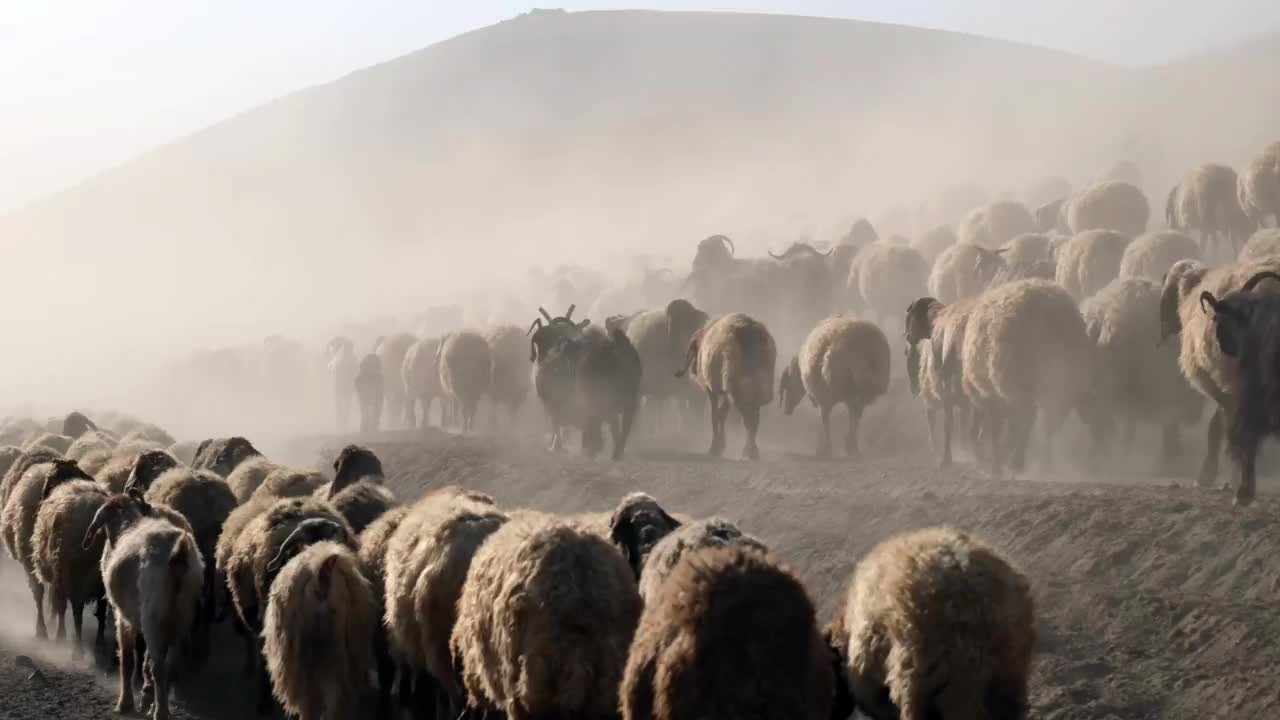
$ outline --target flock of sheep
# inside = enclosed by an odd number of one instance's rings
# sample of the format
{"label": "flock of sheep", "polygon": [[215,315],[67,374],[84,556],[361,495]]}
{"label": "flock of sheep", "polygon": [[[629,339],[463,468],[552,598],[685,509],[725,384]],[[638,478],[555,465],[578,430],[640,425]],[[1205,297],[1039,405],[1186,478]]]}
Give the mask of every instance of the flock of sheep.
{"label": "flock of sheep", "polygon": [[402,505],[385,485],[382,463],[370,449],[349,444],[336,456],[332,474],[272,463],[241,436],[177,444],[161,429],[123,417],[100,417],[102,427],[74,412],[52,431],[9,420],[0,435],[21,443],[0,453],[3,493],[0,526],[7,550],[28,574],[36,609],[36,633],[45,638],[45,596],[63,642],[65,609],[73,611],[75,656],[83,654],[82,610],[96,603],[99,658],[111,657],[105,630],[114,623],[119,662],[119,713],[150,706],[154,719],[168,718],[172,683],[196,675],[208,656],[215,626],[228,618],[244,640],[244,673],[258,682],[260,712],[270,711],[273,697],[287,714],[309,720],[358,717],[374,696],[379,718],[407,711],[417,718],[502,713],[513,720],[552,718],[794,717],[821,720],[850,717],[856,707],[876,718],[962,717],[982,705],[994,719],[1024,717],[1035,632],[1030,588],[1025,577],[994,549],[950,527],[927,529],[888,539],[858,564],[841,607],[824,627],[806,588],[767,543],[719,517],[690,518],[669,512],[650,494],[630,492],[611,512],[561,515],[501,506],[486,494],[448,485]]}

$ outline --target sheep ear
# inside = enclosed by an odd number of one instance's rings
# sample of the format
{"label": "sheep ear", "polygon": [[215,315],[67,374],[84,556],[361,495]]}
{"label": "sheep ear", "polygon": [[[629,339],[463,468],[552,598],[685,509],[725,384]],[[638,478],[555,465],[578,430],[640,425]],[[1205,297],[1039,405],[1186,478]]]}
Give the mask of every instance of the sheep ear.
{"label": "sheep ear", "polygon": [[1214,309],[1215,313],[1218,311],[1219,302],[1211,292],[1207,291],[1202,291],[1200,298],[1200,304],[1203,312],[1207,314],[1210,307]]}
{"label": "sheep ear", "polygon": [[97,540],[97,536],[102,533],[105,522],[104,513],[103,512],[104,508],[100,508],[87,528],[82,540],[82,548],[87,550],[91,548]]}

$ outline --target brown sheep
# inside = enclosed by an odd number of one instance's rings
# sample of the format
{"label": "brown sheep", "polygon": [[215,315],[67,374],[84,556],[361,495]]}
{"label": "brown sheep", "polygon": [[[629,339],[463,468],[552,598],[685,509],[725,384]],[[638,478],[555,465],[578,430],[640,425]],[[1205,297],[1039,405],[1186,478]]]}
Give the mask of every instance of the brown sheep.
{"label": "brown sheep", "polygon": [[725,423],[730,407],[736,407],[742,417],[747,439],[743,454],[746,459],[755,460],[760,458],[756,438],[759,426],[760,409],[772,402],[777,351],[774,339],[763,323],[741,313],[732,313],[710,322],[691,338],[684,365],[675,375],[682,378],[687,370],[703,387],[710,403],[713,440],[708,453],[714,457],[722,456],[725,444]]}

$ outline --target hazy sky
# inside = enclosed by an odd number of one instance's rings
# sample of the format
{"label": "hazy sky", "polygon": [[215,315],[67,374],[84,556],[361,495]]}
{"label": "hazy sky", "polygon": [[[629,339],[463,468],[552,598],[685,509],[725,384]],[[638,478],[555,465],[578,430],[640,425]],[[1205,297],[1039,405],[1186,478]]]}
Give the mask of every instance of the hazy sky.
{"label": "hazy sky", "polygon": [[[461,32],[511,17],[532,7],[528,1],[493,0],[0,0],[0,212],[21,205],[169,140],[297,88],[334,79],[346,72],[400,55]],[[732,10],[845,17],[963,31],[1063,49],[1114,62],[1137,64],[1160,62],[1280,26],[1280,0],[890,0],[731,0],[719,3],[690,0],[589,0],[564,4],[568,10],[643,7],[672,10]]]}

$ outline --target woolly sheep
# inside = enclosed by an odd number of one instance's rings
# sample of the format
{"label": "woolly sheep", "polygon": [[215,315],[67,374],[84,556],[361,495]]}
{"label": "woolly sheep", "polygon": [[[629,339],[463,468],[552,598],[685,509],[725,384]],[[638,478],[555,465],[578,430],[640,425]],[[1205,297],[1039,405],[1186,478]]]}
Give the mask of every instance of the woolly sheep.
{"label": "woolly sheep", "polygon": [[94,430],[88,430],[80,435],[69,445],[64,454],[69,459],[79,461],[92,451],[103,450],[109,451],[115,447],[115,441],[113,437],[102,431]]}
{"label": "woolly sheep", "polygon": [[961,531],[944,527],[917,530],[892,537],[873,548],[856,566],[845,601],[828,633],[845,658],[850,688],[860,710],[875,720],[922,720],[926,718],[1025,718],[1031,658],[1036,640],[1034,605],[1027,578],[995,549]]}
{"label": "woolly sheep", "polygon": [[639,580],[639,591],[643,599],[648,602],[659,596],[661,586],[686,554],[705,548],[738,545],[766,553],[769,549],[762,541],[751,535],[743,533],[734,523],[719,517],[711,517],[688,522],[677,527],[655,544],[645,560]]}
{"label": "woolly sheep", "polygon": [[262,456],[257,456],[245,460],[241,463],[226,477],[227,483],[236,499],[238,504],[244,504],[264,482],[269,475],[281,467]]}
{"label": "woolly sheep", "polygon": [[1280,141],[1269,145],[1255,158],[1238,178],[1238,198],[1240,206],[1256,226],[1266,227],[1269,221],[1275,223],[1274,227],[1280,227]]}
{"label": "woolly sheep", "polygon": [[[385,570],[388,545],[395,531],[409,512],[410,507],[402,505],[389,509],[366,527],[358,536],[358,555],[363,573],[369,581],[374,595],[378,617],[383,618],[386,612],[385,593]],[[379,702],[378,717],[385,717],[390,709],[391,694],[396,665],[390,653],[387,625],[381,621],[374,637],[374,651],[377,668]]]}
{"label": "woolly sheep", "polygon": [[[145,517],[138,520],[117,537],[110,538],[111,548],[103,554],[101,563],[102,577],[116,621],[120,661],[120,695],[115,709],[125,715],[134,710],[132,680],[135,664],[143,661],[135,654],[139,634],[146,646],[146,668],[154,686],[155,703],[153,718],[165,720],[169,717],[169,679],[174,670],[183,635],[194,619],[203,573],[202,561],[194,539],[190,534],[161,519]],[[105,529],[114,506],[108,503],[99,510],[86,534],[86,542]]]}
{"label": "woolly sheep", "polygon": [[405,356],[410,348],[418,339],[409,333],[399,333],[389,337],[379,338],[374,349],[380,368],[380,377],[384,379],[383,388],[385,403],[385,419],[388,427],[396,427],[404,419],[405,387],[402,382],[396,382],[401,376]]}
{"label": "woolly sheep", "polygon": [[329,501],[348,522],[357,536],[372,522],[389,509],[397,504],[394,494],[383,485],[383,469],[380,461],[370,449],[354,445],[348,445],[341,450],[334,462],[335,477],[331,482],[318,488],[313,495],[317,498]]}
{"label": "woolly sheep", "polygon": [[1038,231],[1036,220],[1027,207],[1018,202],[1010,200],[1000,200],[976,208],[969,213],[960,224],[957,231],[958,242],[976,245],[990,249],[998,248],[1020,234]]}
{"label": "woolly sheep", "polygon": [[[1185,378],[1203,395],[1216,405],[1207,428],[1206,454],[1197,478],[1198,484],[1203,487],[1213,484],[1217,476],[1225,422],[1239,401],[1240,386],[1238,360],[1224,354],[1215,330],[1213,319],[1201,305],[1205,291],[1214,297],[1222,297],[1233,290],[1243,289],[1248,281],[1256,278],[1260,284],[1268,279],[1262,272],[1280,270],[1280,258],[1213,270],[1196,260],[1182,260],[1171,267],[1164,281],[1160,306],[1162,341],[1178,335],[1180,340],[1179,365]],[[1237,488],[1236,502],[1241,505],[1251,502],[1253,498],[1244,488]],[[1272,292],[1275,284],[1269,284],[1265,289]]]}
{"label": "woolly sheep", "polygon": [[910,245],[923,256],[930,267],[941,253],[956,243],[956,233],[949,225],[941,225],[920,234]]}
{"label": "woolly sheep", "polygon": [[1239,262],[1243,263],[1260,261],[1269,258],[1280,258],[1280,228],[1265,228],[1257,231],[1252,235],[1242,248],[1239,255]]}
{"label": "woolly sheep", "polygon": [[321,487],[327,485],[328,481],[324,476],[315,470],[285,466],[278,466],[265,477],[262,482],[250,495],[250,500],[257,498],[277,499],[308,496],[313,494]]}
{"label": "woolly sheep", "polygon": [[675,720],[679,718],[794,718],[808,720],[830,720],[835,689],[831,652],[820,633],[812,600],[792,570],[766,553],[741,545],[701,548],[684,556],[655,595],[647,596],[626,666],[619,694],[623,720]]}
{"label": "woolly sheep", "polygon": [[190,467],[197,470],[202,469],[209,470],[226,479],[244,462],[262,455],[249,440],[239,435],[225,438],[212,438],[202,441],[198,446]]}
{"label": "woolly sheep", "polygon": [[617,716],[619,687],[642,606],[633,573],[622,555],[606,540],[571,523],[536,513],[525,513],[513,518],[492,534],[474,556],[457,607],[457,618],[450,645],[454,657],[461,660],[463,682],[474,708],[505,711],[510,720],[550,717],[604,718]]}
{"label": "woolly sheep", "polygon": [[864,410],[888,391],[890,374],[890,348],[884,333],[874,324],[841,316],[834,316],[821,322],[813,329],[787,367],[783,370],[779,383],[779,397],[785,413],[791,415],[803,397],[808,396],[821,413],[822,429],[818,440],[816,454],[820,457],[829,457],[831,453],[830,425],[832,408],[843,403],[849,411],[849,427],[845,442],[845,452],[851,456],[858,453],[858,430]]}
{"label": "woolly sheep", "polygon": [[334,476],[333,480],[321,486],[316,492],[317,497],[328,499],[350,486],[362,480],[381,485],[385,476],[381,461],[373,451],[366,447],[353,444],[348,444],[339,451],[333,463]]}
{"label": "woolly sheep", "polygon": [[26,438],[34,432],[44,432],[39,424],[28,418],[8,418],[0,424],[0,444],[22,446]]}
{"label": "woolly sheep", "polygon": [[495,407],[506,407],[514,426],[520,408],[530,393],[531,383],[526,355],[528,342],[523,331],[514,325],[503,325],[486,330],[484,338],[491,351],[491,372],[489,392]]}
{"label": "woolly sheep", "polygon": [[98,426],[91,420],[83,414],[78,411],[72,411],[65,416],[61,424],[61,433],[76,440],[86,433],[92,431],[98,431]]}
{"label": "woolly sheep", "polygon": [[109,448],[96,448],[88,451],[81,456],[77,461],[81,468],[96,478],[105,466],[111,461],[115,449]]}
{"label": "woolly sheep", "polygon": [[1147,199],[1140,188],[1131,183],[1115,180],[1107,180],[1093,185],[1072,198],[1067,208],[1068,226],[1073,234],[1078,234],[1091,230],[1109,230],[1132,237],[1144,233],[1150,216],[1150,207]]}
{"label": "woolly sheep", "polygon": [[1001,265],[998,255],[1002,250],[991,250],[968,243],[958,243],[946,249],[934,262],[927,281],[927,293],[945,304],[976,296],[986,289]]}
{"label": "woolly sheep", "polygon": [[[326,541],[312,544],[283,566],[271,588],[264,623],[264,650],[274,694],[286,712],[303,720],[356,717],[372,665],[373,638],[378,622],[374,597],[368,580],[362,575],[355,553],[345,545]],[[281,548],[284,553],[294,536],[290,536]]]}
{"label": "woolly sheep", "polygon": [[492,352],[484,337],[475,332],[464,331],[448,335],[442,342],[437,352],[436,361],[440,376],[440,382],[444,392],[456,405],[461,415],[461,429],[465,434],[473,431],[476,412],[481,396],[489,391],[492,374]]}
{"label": "woolly sheep", "polygon": [[[231,584],[235,579],[229,573],[232,556],[238,547],[240,537],[253,520],[264,513],[276,501],[272,498],[264,496],[246,502],[238,506],[228,515],[215,547],[215,562],[217,585],[225,589],[231,598]],[[233,599],[223,608],[230,607],[233,626],[244,641],[244,671],[248,674],[256,669],[257,648],[252,626],[244,621],[235,608]],[[241,573],[240,580],[249,578],[248,573]]]}
{"label": "woolly sheep", "polygon": [[708,454],[716,458],[723,454],[725,442],[725,423],[730,407],[736,408],[742,417],[747,439],[743,453],[744,458],[754,460],[760,458],[756,440],[761,408],[772,403],[777,350],[774,339],[765,325],[742,313],[730,313],[710,322],[692,337],[683,366],[676,374],[681,378],[687,370],[705,390],[711,405],[712,441]]}
{"label": "woolly sheep", "polygon": [[153,424],[145,423],[140,426],[122,435],[119,444],[124,445],[132,443],[151,443],[166,447],[173,445],[177,441],[167,431]]}
{"label": "woolly sheep", "polygon": [[931,297],[922,297],[907,307],[905,323],[905,335],[907,343],[907,375],[912,394],[921,398],[925,404],[931,444],[935,451],[939,451],[934,428],[934,415],[940,409],[943,413],[943,436],[940,452],[940,465],[946,467],[952,463],[952,434],[956,410],[968,410],[969,404],[963,390],[961,366],[962,349],[969,316],[976,299],[972,298],[945,305]]}
{"label": "woolly sheep", "polygon": [[1133,240],[1125,249],[1120,263],[1118,278],[1142,278],[1159,283],[1172,265],[1182,259],[1200,259],[1200,249],[1186,233],[1174,230],[1164,230],[1144,234]]}
{"label": "woolly sheep", "polygon": [[1078,302],[1092,295],[1118,277],[1122,258],[1131,239],[1127,236],[1112,230],[1089,230],[1076,235],[1057,253],[1056,281]]}
{"label": "woolly sheep", "polygon": [[862,305],[870,310],[881,320],[895,316],[907,303],[924,292],[930,272],[929,264],[919,252],[909,247],[877,243],[864,248],[854,260],[848,279],[848,286],[851,293],[856,293]]}
{"label": "woolly sheep", "polygon": [[962,352],[961,364],[964,392],[977,410],[983,413],[983,425],[991,437],[990,465],[993,476],[999,477],[1005,462],[1000,445],[1003,424],[1007,422],[1013,452],[1008,466],[1016,472],[1023,470],[1030,430],[1038,408],[1044,420],[1047,441],[1043,460],[1048,464],[1052,439],[1086,392],[1093,361],[1094,348],[1086,333],[1083,320],[1073,298],[1059,286],[1044,280],[1022,280],[997,287],[980,296],[968,315]]}
{"label": "woolly sheep", "polygon": [[[4,446],[0,448],[0,478],[4,477],[15,463],[24,456],[24,451],[20,448],[16,446]],[[2,507],[4,501],[0,501],[0,507]]]}
{"label": "woolly sheep", "polygon": [[[642,568],[648,555],[661,540],[681,525],[679,521],[668,514],[653,496],[642,492],[632,492],[623,497],[604,523],[607,528],[607,536],[625,555],[637,579],[641,578]],[[583,525],[596,525],[591,519],[584,517],[579,519]]]}
{"label": "woolly sheep", "polygon": [[1239,466],[1240,478],[1236,495],[1237,504],[1244,505],[1252,501],[1256,491],[1256,458],[1261,441],[1280,432],[1274,409],[1280,396],[1280,381],[1276,366],[1276,343],[1280,341],[1280,296],[1275,293],[1255,293],[1251,290],[1265,279],[1280,281],[1280,274],[1270,270],[1264,270],[1246,281],[1240,290],[1228,293],[1219,298],[1204,290],[1199,298],[1205,313],[1212,315],[1213,334],[1222,353],[1238,363],[1235,403],[1227,409],[1224,419],[1227,430],[1228,450]]}
{"label": "woolly sheep", "polygon": [[[664,403],[674,400],[682,406],[696,401],[697,387],[687,380],[674,378],[671,370],[678,366],[693,334],[707,322],[707,314],[684,299],[678,298],[671,301],[662,309],[638,313],[622,328],[639,355],[644,370],[640,379],[640,394],[645,400],[645,414],[655,435],[663,418],[660,412]],[[682,421],[688,419],[682,411],[680,417]]]}
{"label": "woolly sheep", "polygon": [[47,463],[60,458],[59,454],[55,450],[44,448],[27,451],[20,451],[20,455],[13,460],[0,483],[0,511],[6,505],[15,485],[31,467],[38,464]]}
{"label": "woolly sheep", "polygon": [[1155,320],[1159,315],[1161,287],[1150,280],[1139,278],[1119,278],[1084,302],[1081,308],[1087,331],[1097,348],[1094,398],[1087,409],[1092,412],[1091,422],[1100,441],[1109,437],[1115,419],[1121,419],[1131,427],[1134,422],[1154,422],[1163,428],[1160,472],[1177,468],[1178,425],[1198,423],[1203,410],[1203,399],[1183,378],[1178,366],[1177,349],[1170,344],[1160,344],[1160,328]]}
{"label": "woolly sheep", "polygon": [[109,497],[106,490],[90,479],[65,481],[49,489],[37,510],[31,541],[34,577],[43,583],[48,594],[50,611],[57,620],[57,642],[65,641],[65,613],[69,603],[72,611],[74,634],[73,657],[79,658],[83,652],[83,609],[91,601],[98,603],[98,630],[96,647],[105,651],[105,600],[99,565],[103,549],[103,538],[97,538],[87,547],[81,542],[96,513]]}
{"label": "woolly sheep", "polygon": [[25,449],[31,449],[37,447],[46,447],[56,450],[64,455],[73,443],[73,439],[65,435],[50,433],[46,432],[33,437],[24,445]]}
{"label": "woolly sheep", "polygon": [[163,449],[153,444],[121,444],[116,447],[108,461],[95,474],[95,479],[106,487],[111,494],[122,494],[137,458],[144,452]]}
{"label": "woolly sheep", "polygon": [[1198,232],[1203,255],[1207,259],[1223,255],[1223,245],[1228,248],[1232,256],[1237,255],[1241,245],[1253,230],[1253,224],[1240,206],[1237,194],[1237,173],[1229,166],[1217,164],[1204,164],[1193,169],[1170,192],[1166,201],[1166,219],[1171,229]]}
{"label": "woolly sheep", "polygon": [[[430,426],[430,413],[433,400],[439,398],[441,402],[441,425],[445,426],[445,400],[438,369],[434,363],[442,341],[438,338],[425,337],[418,340],[406,351],[400,376],[405,388],[406,399],[404,408],[405,422],[411,430],[419,427],[417,420],[417,408],[420,404],[422,411],[421,427]],[[523,352],[523,341],[520,350]]]}
{"label": "woolly sheep", "polygon": [[490,498],[470,494],[451,486],[427,494],[412,505],[387,542],[384,570],[385,623],[395,655],[406,665],[416,671],[429,673],[442,688],[456,715],[464,700],[463,689],[459,683],[460,668],[455,666],[449,643],[459,611],[458,604],[468,572],[478,548],[507,521],[506,515],[494,507]]}

